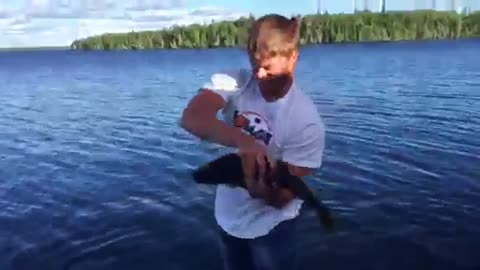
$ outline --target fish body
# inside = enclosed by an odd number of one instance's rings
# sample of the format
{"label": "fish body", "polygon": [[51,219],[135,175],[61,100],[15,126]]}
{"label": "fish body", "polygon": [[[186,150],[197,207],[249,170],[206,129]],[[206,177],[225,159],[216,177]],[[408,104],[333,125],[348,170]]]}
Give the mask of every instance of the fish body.
{"label": "fish body", "polygon": [[[334,221],[328,208],[323,205],[317,197],[302,179],[289,173],[287,162],[277,161],[275,167],[272,172],[267,167],[267,184],[289,189],[295,196],[304,201],[307,206],[313,208],[316,212],[320,220],[327,232],[333,232]],[[234,153],[230,153],[222,156],[207,163],[194,170],[192,174],[194,181],[199,184],[207,184],[212,185],[225,184],[231,186],[246,188],[241,158],[240,156]]]}

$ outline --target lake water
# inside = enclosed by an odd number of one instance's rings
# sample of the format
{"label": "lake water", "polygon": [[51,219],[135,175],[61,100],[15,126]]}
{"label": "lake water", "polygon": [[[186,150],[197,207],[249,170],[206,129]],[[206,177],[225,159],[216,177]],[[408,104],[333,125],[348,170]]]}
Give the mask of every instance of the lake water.
{"label": "lake water", "polygon": [[[178,121],[183,108],[202,83],[215,71],[247,65],[243,52],[236,49],[204,50],[101,52],[48,51],[42,52],[0,52],[0,269],[148,269],[221,269],[213,212],[213,188],[195,186],[189,176],[189,170],[223,153],[224,149],[200,142],[179,128]],[[308,180],[332,210],[339,224],[339,233],[326,236],[312,213],[304,212],[298,232],[301,269],[480,269],[480,135],[480,40],[459,41],[387,43],[313,46],[302,48],[297,74],[298,82],[314,100],[327,125],[327,135],[324,167]]]}

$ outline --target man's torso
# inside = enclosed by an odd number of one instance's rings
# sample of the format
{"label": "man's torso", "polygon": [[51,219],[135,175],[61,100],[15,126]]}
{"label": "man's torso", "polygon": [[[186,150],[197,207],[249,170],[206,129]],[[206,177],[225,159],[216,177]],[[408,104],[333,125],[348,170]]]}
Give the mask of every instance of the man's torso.
{"label": "man's torso", "polygon": [[[256,81],[252,79],[239,94],[228,102],[223,112],[224,120],[228,123],[243,129],[243,131],[257,138],[257,140],[265,144],[270,154],[277,158],[282,159],[282,149],[285,136],[296,132],[292,128],[296,127],[292,121],[299,120],[298,117],[310,117],[306,115],[298,115],[292,114],[290,109],[294,106],[304,106],[302,97],[297,99],[297,95],[301,95],[300,90],[293,86],[285,97],[273,103],[266,102],[262,97],[257,87]],[[300,199],[295,199],[279,210],[266,204],[263,200],[251,198],[247,190],[240,188],[234,188],[222,185],[217,188],[215,203],[215,216],[218,223],[227,233],[240,238],[252,238],[267,234],[272,229],[279,223],[288,219],[295,218],[299,213],[302,203]]]}

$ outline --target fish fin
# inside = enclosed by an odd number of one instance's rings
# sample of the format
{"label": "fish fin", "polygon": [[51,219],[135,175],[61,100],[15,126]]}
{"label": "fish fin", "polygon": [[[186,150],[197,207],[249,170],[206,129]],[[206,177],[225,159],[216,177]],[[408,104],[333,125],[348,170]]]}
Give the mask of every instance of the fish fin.
{"label": "fish fin", "polygon": [[231,153],[222,156],[198,167],[192,174],[194,181],[200,184],[229,184],[235,186],[244,186],[243,174],[243,170],[242,166],[241,159],[236,153]]}

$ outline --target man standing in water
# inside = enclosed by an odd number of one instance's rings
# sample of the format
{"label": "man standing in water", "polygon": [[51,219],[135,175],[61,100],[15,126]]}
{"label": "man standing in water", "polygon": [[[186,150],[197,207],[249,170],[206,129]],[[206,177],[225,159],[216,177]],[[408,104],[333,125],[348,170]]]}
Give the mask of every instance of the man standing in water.
{"label": "man standing in water", "polygon": [[[248,190],[222,185],[217,187],[215,202],[215,218],[222,231],[225,255],[225,264],[227,269],[262,269],[269,270],[294,269],[294,227],[302,202],[285,189],[267,187],[261,177],[257,180],[254,176],[254,168],[258,167],[260,176],[265,172],[265,156],[271,163],[275,158],[288,162],[290,173],[302,177],[307,176],[312,170],[321,166],[324,146],[324,125],[311,99],[294,85],[294,71],[298,56],[300,18],[289,19],[280,15],[270,14],[262,17],[255,21],[250,29],[247,49],[252,69],[215,73],[210,79],[190,101],[183,113],[181,123],[182,127],[196,136],[224,146],[237,148],[242,157]],[[217,119],[217,111],[223,111],[223,121]]]}

